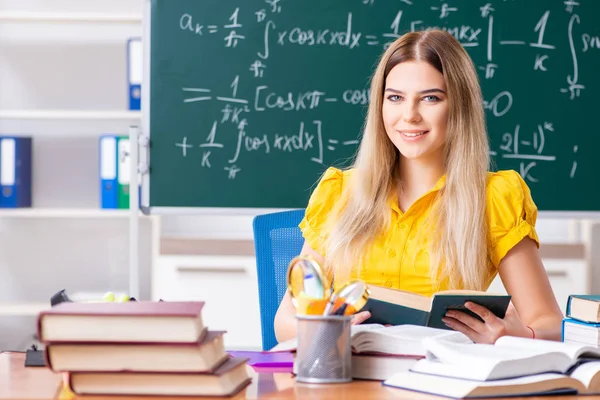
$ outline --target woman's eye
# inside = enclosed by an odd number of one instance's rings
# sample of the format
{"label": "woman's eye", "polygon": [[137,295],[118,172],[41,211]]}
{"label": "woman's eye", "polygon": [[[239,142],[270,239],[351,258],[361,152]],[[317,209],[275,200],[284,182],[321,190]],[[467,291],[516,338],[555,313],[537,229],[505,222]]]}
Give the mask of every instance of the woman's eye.
{"label": "woman's eye", "polygon": [[393,101],[391,102],[395,102],[401,100],[401,97],[398,95],[390,95],[389,97],[388,95],[388,100]]}
{"label": "woman's eye", "polygon": [[440,98],[434,95],[424,96],[424,100],[428,102],[436,102],[440,101]]}

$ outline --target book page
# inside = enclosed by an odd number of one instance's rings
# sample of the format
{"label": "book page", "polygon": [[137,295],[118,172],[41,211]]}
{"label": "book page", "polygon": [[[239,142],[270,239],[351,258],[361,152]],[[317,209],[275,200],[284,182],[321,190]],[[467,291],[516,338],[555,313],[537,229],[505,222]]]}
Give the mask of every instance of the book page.
{"label": "book page", "polygon": [[426,358],[433,361],[437,361],[448,364],[463,365],[468,365],[475,364],[484,365],[496,364],[502,361],[519,360],[546,353],[538,349],[529,349],[510,347],[501,347],[496,345],[484,344],[471,344],[453,343],[441,341],[434,338],[426,338],[423,342],[426,352]]}
{"label": "book page", "polygon": [[581,365],[576,368],[571,372],[570,376],[578,380],[584,384],[588,388],[587,393],[600,393],[600,361],[598,362],[587,362]]}
{"label": "book page", "polygon": [[484,394],[489,397],[508,395],[524,395],[535,394],[560,389],[571,389],[575,391],[583,391],[583,385],[576,380],[560,374],[541,374],[517,378],[482,382],[423,374],[409,371],[397,373],[383,382],[383,385],[456,398],[463,398],[471,395],[480,396]]}
{"label": "book page", "polygon": [[352,340],[352,345],[356,352],[379,352],[388,354],[403,355],[416,355],[423,356],[425,351],[421,343],[423,339],[428,337],[443,341],[461,343],[472,343],[468,337],[459,332],[414,325],[398,325],[371,330],[364,330],[353,335]]}
{"label": "book page", "polygon": [[496,346],[504,348],[508,348],[523,349],[527,351],[547,353],[552,352],[558,352],[566,354],[573,362],[579,357],[584,354],[588,356],[595,356],[600,357],[600,349],[594,348],[589,346],[576,344],[545,340],[507,336],[499,338],[496,342]]}

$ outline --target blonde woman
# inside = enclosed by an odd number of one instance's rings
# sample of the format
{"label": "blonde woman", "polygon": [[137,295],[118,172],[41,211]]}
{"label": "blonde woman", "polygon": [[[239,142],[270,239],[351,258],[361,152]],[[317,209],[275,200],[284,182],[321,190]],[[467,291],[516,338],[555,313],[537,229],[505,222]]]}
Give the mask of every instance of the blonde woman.
{"label": "blonde woman", "polygon": [[[489,172],[489,151],[481,91],[473,63],[461,44],[445,31],[431,30],[405,34],[394,42],[383,54],[371,82],[371,100],[361,143],[353,168],[343,171],[329,167],[312,194],[301,227],[305,240],[302,253],[312,255],[324,265],[337,286],[349,279],[359,278],[370,284],[411,291],[428,296],[439,290],[454,289],[486,290],[498,272],[512,301],[504,319],[500,319],[483,307],[470,303],[465,306],[483,318],[483,322],[458,311],[449,311],[443,320],[448,326],[467,335],[475,342],[492,343],[504,335],[560,340],[562,314],[556,302],[538,252],[539,243],[535,228],[537,210],[526,184],[515,171]],[[296,335],[295,308],[286,293],[275,317],[276,338],[282,342]],[[355,315],[353,323],[362,323],[371,315],[366,311]]]}

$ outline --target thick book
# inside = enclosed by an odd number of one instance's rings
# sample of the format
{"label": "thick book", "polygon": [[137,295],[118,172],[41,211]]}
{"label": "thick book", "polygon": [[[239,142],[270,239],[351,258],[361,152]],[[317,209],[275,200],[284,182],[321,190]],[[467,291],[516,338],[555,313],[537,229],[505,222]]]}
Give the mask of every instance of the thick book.
{"label": "thick book", "polygon": [[553,341],[527,338],[505,336],[498,339],[494,345],[486,344],[463,344],[424,339],[423,344],[426,350],[424,359],[417,362],[411,369],[414,372],[457,378],[484,381],[513,378],[544,373],[555,373],[566,374],[572,369],[585,362],[592,362],[600,366],[600,349],[594,347]]}
{"label": "thick book", "polygon": [[[423,339],[427,337],[442,341],[447,341],[459,343],[473,343],[470,339],[462,333],[454,331],[450,332],[434,328],[410,325],[386,326],[375,324],[360,324],[351,327],[351,345],[353,354],[371,354],[424,357],[425,353],[425,349],[422,345]],[[287,341],[280,343],[270,350],[270,352],[293,351],[297,350],[297,339],[292,339]]]}
{"label": "thick book", "polygon": [[134,343],[130,344],[122,343],[69,343],[48,345],[45,350],[46,365],[55,372],[95,372],[99,371],[110,372],[212,372],[230,357],[224,349],[223,331],[208,331],[202,340],[197,343],[178,343],[172,344],[162,343],[154,344]]}
{"label": "thick book", "polygon": [[246,359],[230,358],[212,373],[171,373],[115,372],[79,372],[69,373],[68,384],[72,392],[78,395],[119,395],[123,396],[132,395],[161,396],[230,396],[242,390],[251,380],[247,371]]}
{"label": "thick book", "polygon": [[566,312],[566,317],[586,322],[596,323],[600,323],[600,295],[570,295],[567,301]]}
{"label": "thick book", "polygon": [[132,301],[128,302],[101,302],[95,303],[63,302],[39,313],[37,320],[38,339],[46,344],[72,342],[82,342],[95,343],[99,342],[156,343],[197,343],[206,332],[201,312],[205,302],[171,302]]}
{"label": "thick book", "polygon": [[562,322],[562,340],[563,342],[587,345],[600,348],[600,323],[591,323],[569,318],[564,318]]}
{"label": "thick book", "polygon": [[466,308],[464,304],[469,301],[484,306],[500,318],[504,318],[507,309],[510,302],[511,296],[475,291],[443,291],[435,293],[431,298],[411,292],[369,285],[370,296],[363,310],[370,311],[371,315],[367,323],[390,325],[412,324],[450,330],[443,322],[442,319],[448,310],[458,310],[466,313],[480,320],[481,318]]}
{"label": "thick book", "polygon": [[541,374],[509,379],[490,381],[478,381],[437,376],[408,371],[399,372],[383,382],[385,386],[460,399],[465,398],[483,398],[502,397],[571,394],[587,394],[598,393],[600,382],[595,374],[590,372],[590,366],[592,371],[598,368],[589,364],[583,364],[577,374],[569,376],[553,373]]}

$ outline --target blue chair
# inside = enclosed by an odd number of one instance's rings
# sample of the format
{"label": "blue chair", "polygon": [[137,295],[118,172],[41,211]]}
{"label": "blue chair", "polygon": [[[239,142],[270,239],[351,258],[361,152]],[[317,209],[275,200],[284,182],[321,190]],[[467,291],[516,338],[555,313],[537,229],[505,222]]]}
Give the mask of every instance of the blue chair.
{"label": "blue chair", "polygon": [[268,350],[277,344],[273,325],[276,312],[281,301],[287,289],[286,276],[288,266],[292,258],[300,254],[304,241],[298,225],[304,217],[305,209],[299,209],[256,216],[253,221],[253,229],[257,269],[258,286],[263,350]]}

